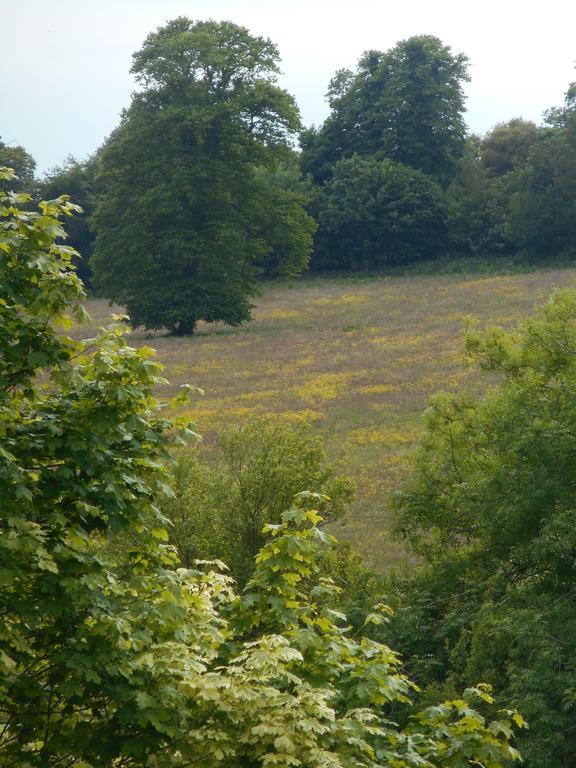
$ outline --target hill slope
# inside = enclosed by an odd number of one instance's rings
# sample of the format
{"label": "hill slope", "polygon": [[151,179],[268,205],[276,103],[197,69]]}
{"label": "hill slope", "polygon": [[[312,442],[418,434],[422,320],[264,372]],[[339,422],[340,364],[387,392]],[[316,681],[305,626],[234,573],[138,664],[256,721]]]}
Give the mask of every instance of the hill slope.
{"label": "hill slope", "polygon": [[[309,423],[323,434],[329,453],[358,484],[358,497],[347,524],[336,531],[338,537],[352,540],[366,555],[368,563],[387,568],[405,557],[395,544],[387,540],[386,496],[399,485],[406,470],[406,457],[421,431],[421,415],[429,396],[439,389],[484,387],[476,371],[461,368],[462,332],[468,318],[473,318],[482,326],[496,324],[509,326],[524,318],[556,288],[574,283],[576,270],[566,269],[500,276],[409,276],[365,279],[308,279],[291,286],[271,287],[257,301],[253,322],[239,328],[203,326],[194,338],[151,337],[138,331],[131,337],[134,344],[150,344],[156,348],[172,386],[161,393],[167,396],[185,382],[204,388],[206,395],[192,402],[190,412],[209,447],[212,430],[220,425],[270,413],[293,423]],[[96,326],[104,323],[111,310],[103,300],[91,300],[87,305]],[[94,328],[82,328],[83,335],[92,334]]]}

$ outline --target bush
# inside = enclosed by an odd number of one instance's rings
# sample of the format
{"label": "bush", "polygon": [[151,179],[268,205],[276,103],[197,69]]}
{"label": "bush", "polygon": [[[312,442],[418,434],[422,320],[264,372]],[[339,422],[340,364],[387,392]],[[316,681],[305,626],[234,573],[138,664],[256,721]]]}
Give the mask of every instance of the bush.
{"label": "bush", "polygon": [[393,266],[436,257],[445,246],[445,214],[442,191],[438,185],[423,173],[393,161],[355,156],[335,164],[333,176],[321,190],[315,203],[318,223],[318,229],[312,263],[312,268],[354,270]]}
{"label": "bush", "polygon": [[198,450],[182,452],[178,457],[172,476],[173,497],[162,502],[162,511],[173,523],[170,535],[183,563],[188,566],[197,558],[217,558],[225,562],[240,583],[245,583],[252,574],[255,556],[265,541],[263,530],[266,524],[278,524],[284,511],[298,493],[314,488],[331,499],[323,504],[323,515],[330,520],[341,518],[354,495],[354,484],[348,477],[335,477],[333,469],[327,463],[321,439],[305,428],[293,429],[271,418],[252,422],[242,427],[230,428],[218,435],[217,461],[203,460]]}

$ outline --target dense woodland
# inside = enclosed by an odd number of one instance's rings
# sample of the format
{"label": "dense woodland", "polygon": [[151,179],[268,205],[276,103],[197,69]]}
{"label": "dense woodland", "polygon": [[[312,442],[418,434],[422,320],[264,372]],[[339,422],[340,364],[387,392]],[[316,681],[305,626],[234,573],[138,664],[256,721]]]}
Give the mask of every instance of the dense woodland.
{"label": "dense woodland", "polygon": [[558,291],[540,313],[516,330],[466,335],[467,357],[491,379],[487,395],[438,393],[426,410],[424,434],[409,474],[393,498],[397,536],[412,554],[413,568],[379,575],[365,568],[361,555],[327,535],[323,522],[342,519],[354,494],[354,480],[335,471],[314,432],[267,420],[233,426],[219,438],[219,455],[206,460],[195,447],[195,427],[177,413],[188,391],[169,404],[156,399],[162,371],[149,349],[128,346],[124,321],[118,320],[96,338],[79,341],[67,334],[71,323],[82,321],[86,288],[126,307],[132,325],[190,337],[201,321],[238,325],[250,319],[253,299],[268,281],[321,272],[368,272],[473,255],[488,262],[569,263],[576,258],[576,84],[568,87],[564,105],[550,108],[540,125],[513,116],[482,137],[468,133],[464,117],[467,58],[431,36],[410,37],[389,50],[364,52],[355,71],[339,70],[328,85],[330,115],[321,127],[303,128],[294,98],[277,85],[279,53],[275,45],[232,23],[177,18],[149,35],[132,60],[137,89],[116,130],[86,162],[71,158],[39,179],[27,150],[0,143],[0,413],[0,766],[47,767],[154,766],[352,768],[504,768],[522,757],[528,768],[571,768],[576,762],[576,408],[576,292]]}

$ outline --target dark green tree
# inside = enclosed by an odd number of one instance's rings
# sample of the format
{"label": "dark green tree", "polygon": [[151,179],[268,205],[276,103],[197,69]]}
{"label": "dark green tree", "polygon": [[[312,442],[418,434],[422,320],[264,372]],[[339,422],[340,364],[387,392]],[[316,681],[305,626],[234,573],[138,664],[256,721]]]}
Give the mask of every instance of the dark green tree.
{"label": "dark green tree", "polygon": [[457,164],[456,174],[446,193],[448,248],[451,253],[458,256],[476,254],[495,256],[511,253],[514,249],[509,236],[509,221],[510,199],[516,187],[516,177],[511,173],[491,176],[483,160],[483,148],[485,139],[472,135],[466,141],[463,153]]}
{"label": "dark green tree", "polygon": [[415,36],[399,43],[387,52],[368,51],[361,57],[356,73],[345,70],[338,72],[331,82],[328,97],[332,112],[322,127],[304,132],[302,136],[302,168],[319,183],[327,181],[337,160],[355,154],[391,159],[410,166],[432,177],[445,187],[454,175],[456,162],[461,153],[465,136],[463,81],[467,80],[467,58],[462,54],[454,54],[434,36]]}
{"label": "dark green tree", "polygon": [[181,16],[150,34],[134,59],[132,71],[141,87],[101,155],[101,180],[104,190],[94,216],[96,247],[93,261],[95,280],[107,297],[126,305],[132,321],[152,329],[167,328],[174,334],[191,334],[199,320],[220,321],[236,325],[250,318],[250,297],[256,293],[259,272],[272,250],[279,256],[278,230],[286,219],[302,235],[286,245],[276,273],[293,275],[302,269],[310,243],[311,223],[297,196],[278,187],[268,195],[269,182],[258,169],[267,168],[272,174],[278,163],[289,154],[289,139],[299,127],[298,111],[292,97],[275,84],[278,67],[278,50],[269,40],[251,36],[247,30],[229,22],[193,22]]}
{"label": "dark green tree", "polygon": [[308,267],[316,223],[312,217],[303,213],[309,203],[313,193],[311,185],[302,178],[297,157],[294,152],[273,170],[261,165],[255,169],[257,185],[260,191],[260,204],[253,214],[258,231],[264,232],[268,250],[257,260],[256,266],[262,279],[266,280],[292,277],[300,273]]}
{"label": "dark green tree", "polygon": [[531,149],[527,162],[517,178],[516,194],[512,197],[510,209],[510,226],[511,238],[518,248],[527,253],[542,258],[554,256],[573,257],[576,251],[576,87],[572,85],[567,92],[564,107],[548,112],[548,127],[541,130],[538,140]]}
{"label": "dark green tree", "polygon": [[369,269],[392,266],[437,256],[445,244],[445,215],[442,191],[434,181],[420,172],[400,163],[355,155],[336,164],[331,178],[320,191],[315,202],[319,227],[316,238],[313,267],[317,269]]}
{"label": "dark green tree", "polygon": [[539,130],[535,123],[519,118],[515,118],[503,123],[499,123],[487,134],[482,139],[480,145],[480,157],[482,165],[489,176],[501,176],[524,167],[528,159],[531,147],[537,142]]}

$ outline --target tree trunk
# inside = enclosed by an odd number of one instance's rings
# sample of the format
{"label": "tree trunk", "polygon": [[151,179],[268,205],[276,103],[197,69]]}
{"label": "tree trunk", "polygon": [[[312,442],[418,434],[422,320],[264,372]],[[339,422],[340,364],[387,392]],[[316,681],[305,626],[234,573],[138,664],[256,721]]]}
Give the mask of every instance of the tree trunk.
{"label": "tree trunk", "polygon": [[191,319],[181,320],[176,323],[171,330],[171,335],[180,337],[183,336],[189,336],[194,335],[194,331],[196,326],[196,321]]}

